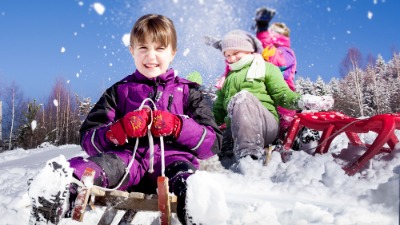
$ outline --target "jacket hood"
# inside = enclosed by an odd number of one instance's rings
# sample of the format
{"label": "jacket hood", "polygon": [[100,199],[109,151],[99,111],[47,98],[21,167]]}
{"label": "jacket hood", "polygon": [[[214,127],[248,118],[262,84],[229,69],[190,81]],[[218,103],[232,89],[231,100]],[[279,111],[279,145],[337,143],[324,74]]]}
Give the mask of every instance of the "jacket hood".
{"label": "jacket hood", "polygon": [[283,35],[275,32],[273,31],[265,31],[263,32],[257,33],[257,38],[259,38],[259,39],[264,41],[262,41],[263,47],[269,46],[267,45],[272,44],[276,46],[289,47],[290,49],[290,38]]}

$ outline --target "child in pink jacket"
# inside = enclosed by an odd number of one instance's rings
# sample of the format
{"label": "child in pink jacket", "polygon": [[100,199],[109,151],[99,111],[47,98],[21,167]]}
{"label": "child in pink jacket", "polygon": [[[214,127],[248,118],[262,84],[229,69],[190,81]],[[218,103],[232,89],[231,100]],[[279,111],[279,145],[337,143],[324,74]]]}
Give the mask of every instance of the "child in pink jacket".
{"label": "child in pink jacket", "polygon": [[[256,35],[261,42],[264,49],[262,55],[265,60],[279,67],[287,84],[291,90],[296,91],[294,82],[297,63],[295,53],[291,48],[290,37],[290,30],[285,23],[276,22],[271,24],[269,24],[275,14],[275,10],[266,8],[259,8],[256,13],[255,21]],[[289,110],[278,106],[278,112],[280,116],[280,131],[278,135],[279,140],[283,140],[286,132],[293,120],[296,113],[296,110]],[[305,135],[300,135],[302,138],[301,142],[306,143],[313,140],[319,140],[319,135],[317,131],[311,130],[308,133],[312,135],[309,137],[302,137]],[[298,144],[294,145],[298,148]],[[301,140],[296,140],[297,142]]]}
{"label": "child in pink jacket", "polygon": [[[264,48],[262,53],[263,57],[266,61],[270,62],[279,67],[287,84],[291,90],[295,91],[294,77],[296,72],[296,58],[294,52],[290,47],[290,31],[288,27],[283,23],[274,23],[269,26],[268,30],[264,31],[257,31],[257,38],[261,41]],[[290,125],[295,115],[296,111],[278,107],[278,111],[280,116],[280,133],[278,137],[282,139],[286,131]]]}

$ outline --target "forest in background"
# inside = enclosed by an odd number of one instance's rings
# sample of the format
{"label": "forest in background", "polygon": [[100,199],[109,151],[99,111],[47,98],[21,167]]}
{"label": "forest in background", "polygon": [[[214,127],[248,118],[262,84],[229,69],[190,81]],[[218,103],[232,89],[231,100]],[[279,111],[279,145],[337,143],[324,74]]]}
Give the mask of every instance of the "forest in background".
{"label": "forest in background", "polygon": [[[52,145],[79,144],[79,129],[86,116],[94,104],[90,98],[79,96],[68,88],[64,79],[58,78],[53,87],[46,102],[41,103],[24,96],[23,92],[15,82],[0,86],[0,101],[2,105],[2,114],[0,114],[0,152],[17,148],[32,149],[51,143]],[[340,66],[340,77],[334,77],[327,83],[320,77],[315,81],[296,75],[296,89],[300,94],[327,95],[332,95],[335,101],[333,111],[339,111],[353,117],[368,117],[379,114],[400,112],[400,56],[399,52],[393,52],[393,58],[386,63],[379,54],[376,59],[368,58],[365,64],[363,58],[358,48],[350,48]],[[205,95],[215,95],[215,87],[203,87]]]}

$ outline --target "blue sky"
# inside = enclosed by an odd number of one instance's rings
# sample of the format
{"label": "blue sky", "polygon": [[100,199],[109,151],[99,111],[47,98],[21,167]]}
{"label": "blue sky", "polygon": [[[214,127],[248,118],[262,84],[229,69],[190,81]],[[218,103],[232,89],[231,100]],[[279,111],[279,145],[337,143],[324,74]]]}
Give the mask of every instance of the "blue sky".
{"label": "blue sky", "polygon": [[[291,29],[292,46],[297,56],[298,64],[298,76],[308,77],[314,80],[320,75],[327,83],[332,77],[339,77],[339,65],[350,47],[358,47],[365,58],[369,55],[376,57],[380,53],[386,61],[390,60],[393,50],[400,51],[400,35],[398,21],[400,21],[400,1],[396,0],[304,0],[300,1],[276,0],[255,1],[249,0],[157,0],[135,1],[122,0],[110,1],[65,0],[61,1],[47,0],[0,0],[0,84],[14,82],[18,85],[27,97],[41,101],[46,100],[57,78],[64,78],[71,91],[83,97],[91,97],[95,102],[106,88],[134,71],[133,60],[122,40],[123,36],[129,32],[136,19],[147,13],[157,13],[166,15],[173,20],[178,32],[178,52],[172,67],[178,70],[180,76],[185,77],[187,73],[197,69],[202,75],[206,85],[213,83],[222,72],[224,67],[222,55],[216,50],[203,44],[203,35],[222,37],[227,31],[238,28],[250,31],[255,10],[264,5],[275,9],[277,14],[272,21],[286,23]],[[102,12],[95,5],[103,6],[106,11]]]}

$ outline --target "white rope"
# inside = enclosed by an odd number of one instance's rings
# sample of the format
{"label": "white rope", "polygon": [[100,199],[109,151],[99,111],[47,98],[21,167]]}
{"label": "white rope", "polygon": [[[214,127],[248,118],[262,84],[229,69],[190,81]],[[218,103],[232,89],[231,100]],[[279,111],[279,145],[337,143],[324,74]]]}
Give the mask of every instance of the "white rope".
{"label": "white rope", "polygon": [[153,173],[154,171],[154,142],[153,137],[151,133],[151,128],[153,120],[153,113],[150,107],[146,105],[143,104],[148,101],[149,101],[152,103],[155,110],[157,109],[156,104],[149,98],[145,98],[147,99],[144,99],[139,108],[139,109],[143,109],[141,108],[146,107],[150,109],[151,115],[150,122],[148,126],[148,131],[147,131],[149,143],[150,157],[149,173]]}
{"label": "white rope", "polygon": [[160,140],[161,154],[161,176],[164,177],[165,177],[165,162],[164,151],[164,147],[163,136],[160,136]]}
{"label": "white rope", "polygon": [[[149,143],[150,158],[149,173],[153,173],[154,171],[154,142],[153,137],[151,133],[151,128],[153,120],[153,113],[150,106],[144,105],[147,101],[150,101],[153,105],[155,110],[157,109],[155,103],[149,98],[145,98],[147,99],[144,99],[139,108],[139,110],[143,109],[143,107],[150,109],[151,120],[148,126],[148,130],[147,132]],[[128,165],[125,169],[124,175],[123,177],[118,184],[118,185],[113,188],[109,188],[101,187],[96,185],[96,187],[100,189],[101,190],[108,191],[112,191],[118,189],[126,178],[130,172],[130,170],[134,162],[139,142],[139,138],[137,136],[132,156],[131,160],[130,160]],[[164,145],[163,138],[161,135],[160,139],[161,151],[161,172],[162,176],[165,176],[165,166],[164,149]]]}
{"label": "white rope", "polygon": [[[150,164],[149,173],[153,173],[154,171],[154,145],[153,138],[151,132],[151,127],[153,120],[153,113],[151,113],[151,121],[148,127],[148,133],[150,148]],[[164,178],[165,174],[165,162],[164,145],[163,136],[160,136],[160,140],[161,156],[161,174]],[[148,100],[149,101],[153,104],[155,110],[157,109],[155,103],[150,98],[146,98],[142,103],[141,108],[145,102],[146,101]],[[151,110],[150,106],[149,109]]]}

